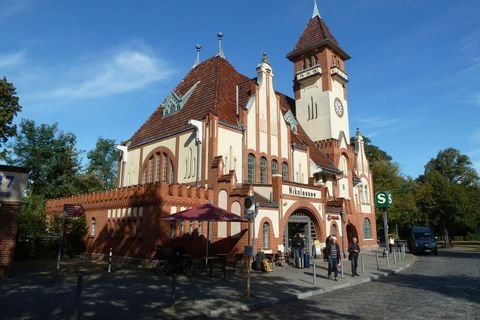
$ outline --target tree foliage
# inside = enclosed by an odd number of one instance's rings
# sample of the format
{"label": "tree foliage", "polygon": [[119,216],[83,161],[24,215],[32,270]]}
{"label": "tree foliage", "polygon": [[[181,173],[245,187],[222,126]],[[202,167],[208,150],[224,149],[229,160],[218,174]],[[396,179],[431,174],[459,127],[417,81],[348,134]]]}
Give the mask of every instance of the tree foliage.
{"label": "tree foliage", "polygon": [[46,199],[69,196],[76,193],[75,186],[75,180],[80,171],[79,153],[76,148],[76,136],[71,133],[65,133],[58,130],[58,124],[51,125],[43,124],[37,126],[33,120],[22,120],[20,124],[20,131],[17,136],[12,148],[13,152],[11,163],[23,167],[30,169],[29,177],[32,182],[31,190],[32,194],[43,196]]}
{"label": "tree foliage", "polygon": [[2,152],[0,155],[1,158],[5,157],[5,151],[3,151],[3,146],[7,141],[11,137],[15,136],[16,132],[16,125],[12,122],[17,113],[21,111],[21,107],[19,103],[19,99],[16,95],[16,90],[12,83],[9,83],[5,77],[2,79],[0,79],[0,148],[2,148]]}
{"label": "tree foliage", "polygon": [[88,152],[87,156],[89,160],[89,163],[87,167],[86,174],[98,177],[101,182],[101,189],[110,189],[115,187],[117,171],[117,160],[119,155],[116,147],[115,140],[102,138],[100,137],[97,141],[95,149]]}
{"label": "tree foliage", "polygon": [[432,159],[426,164],[424,174],[418,178],[419,191],[417,195],[417,202],[422,211],[427,215],[429,224],[438,232],[443,233],[447,238],[449,234],[465,236],[470,233],[475,233],[479,226],[480,212],[478,197],[480,194],[479,177],[467,156],[462,154],[457,149],[449,148],[439,152],[436,158]]}

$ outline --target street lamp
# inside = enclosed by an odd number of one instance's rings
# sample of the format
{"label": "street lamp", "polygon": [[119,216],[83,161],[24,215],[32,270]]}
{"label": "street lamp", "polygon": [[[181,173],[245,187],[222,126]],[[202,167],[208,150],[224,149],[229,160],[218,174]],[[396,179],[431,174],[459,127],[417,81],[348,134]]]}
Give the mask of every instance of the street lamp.
{"label": "street lamp", "polygon": [[339,212],[340,216],[342,232],[342,253],[344,260],[346,255],[345,255],[344,238],[344,220],[343,222],[344,211],[342,208]]}

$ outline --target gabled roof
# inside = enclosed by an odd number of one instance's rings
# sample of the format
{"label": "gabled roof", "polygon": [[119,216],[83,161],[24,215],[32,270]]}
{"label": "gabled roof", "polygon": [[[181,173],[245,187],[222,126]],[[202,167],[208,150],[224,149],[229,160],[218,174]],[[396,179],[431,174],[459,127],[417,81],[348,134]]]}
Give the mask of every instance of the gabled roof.
{"label": "gabled roof", "polygon": [[325,22],[321,19],[319,15],[316,15],[310,19],[305,29],[297,41],[296,45],[291,52],[287,54],[287,58],[291,60],[295,57],[301,54],[316,48],[324,46],[328,46],[330,47],[345,60],[351,58],[340,47],[337,41],[333,35],[329,30]]}
{"label": "gabled roof", "polygon": [[189,128],[188,120],[192,119],[201,120],[205,118],[210,112],[218,116],[223,121],[237,126],[236,109],[236,85],[239,85],[239,102],[241,106],[246,104],[249,93],[250,85],[245,85],[245,82],[252,82],[252,80],[236,71],[234,67],[224,58],[219,56],[216,56],[204,61],[191,70],[173,91],[177,96],[181,97],[185,94],[196,84],[196,86],[181,109],[168,115],[164,115],[163,110],[163,104],[159,106],[147,120],[133,135],[130,140],[132,147],[154,140],[165,135]]}

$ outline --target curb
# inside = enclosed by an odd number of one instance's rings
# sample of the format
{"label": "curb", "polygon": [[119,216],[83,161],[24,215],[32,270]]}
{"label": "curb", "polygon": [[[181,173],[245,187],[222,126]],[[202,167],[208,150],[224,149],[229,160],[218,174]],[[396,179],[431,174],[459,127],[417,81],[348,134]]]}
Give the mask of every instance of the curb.
{"label": "curb", "polygon": [[342,283],[333,287],[316,289],[298,293],[288,297],[288,296],[279,298],[271,297],[260,302],[241,305],[237,307],[223,308],[219,308],[203,314],[211,319],[218,318],[224,315],[230,315],[237,314],[240,312],[251,311],[289,302],[296,299],[299,300],[322,294],[344,288],[355,286],[393,275],[403,271],[411,266],[416,261],[414,260],[399,268],[394,270],[384,270],[380,269],[378,274],[367,276],[355,283]]}

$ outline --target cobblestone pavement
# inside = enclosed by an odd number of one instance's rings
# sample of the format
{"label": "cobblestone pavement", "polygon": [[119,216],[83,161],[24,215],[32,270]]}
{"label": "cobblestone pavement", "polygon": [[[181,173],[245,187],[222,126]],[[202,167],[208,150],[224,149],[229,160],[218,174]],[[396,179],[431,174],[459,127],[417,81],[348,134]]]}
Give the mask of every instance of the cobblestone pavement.
{"label": "cobblestone pavement", "polygon": [[302,300],[267,308],[254,312],[243,313],[235,316],[230,316],[229,319],[303,319],[419,319],[480,319],[480,252],[458,249],[441,250],[438,256],[417,256],[414,265],[403,272],[386,278],[352,287],[341,289]]}
{"label": "cobblestone pavement", "polygon": [[223,274],[216,269],[212,278],[205,273],[194,274],[191,278],[179,275],[176,286],[175,307],[171,308],[171,277],[162,277],[155,274],[150,270],[131,264],[125,265],[113,264],[113,273],[107,273],[105,262],[97,262],[81,259],[63,260],[60,275],[55,275],[55,261],[44,261],[17,263],[13,276],[0,284],[0,319],[70,319],[74,313],[77,281],[79,274],[83,277],[81,299],[78,308],[80,319],[176,319],[216,317],[223,320],[228,314],[257,309],[274,304],[280,305],[316,294],[356,285],[402,270],[413,263],[413,255],[407,254],[404,260],[395,262],[392,256],[389,266],[385,258],[380,257],[378,271],[375,252],[363,252],[364,273],[359,265],[360,277],[351,278],[349,261],[344,261],[345,278],[336,282],[326,278],[326,263],[322,260],[316,260],[316,284],[313,284],[313,268],[300,269],[289,266],[277,267],[270,273],[253,272],[251,285],[252,297],[245,297],[245,272],[229,270],[227,279],[223,279]]}

